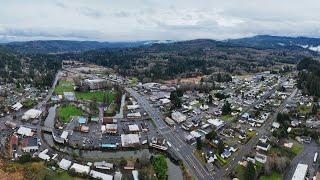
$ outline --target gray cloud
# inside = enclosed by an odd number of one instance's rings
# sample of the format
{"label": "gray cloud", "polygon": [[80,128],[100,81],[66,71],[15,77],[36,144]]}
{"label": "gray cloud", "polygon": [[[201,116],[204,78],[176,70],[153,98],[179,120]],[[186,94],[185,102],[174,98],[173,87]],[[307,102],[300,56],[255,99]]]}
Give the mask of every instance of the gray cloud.
{"label": "gray cloud", "polygon": [[0,0],[0,37],[10,38],[15,40],[36,39],[70,39],[112,41],[158,39],[175,39],[179,40],[201,38],[223,39],[234,38],[259,34],[283,35],[296,36],[309,36],[320,37],[320,17],[317,7],[320,7],[320,2],[315,0],[306,0],[302,2],[301,0],[270,0],[265,2],[258,0],[230,0],[226,1],[212,0],[174,0],[176,1],[166,0],[157,1],[151,0],[127,0],[121,1],[115,0],[103,1],[99,0],[83,1],[82,0],[54,1],[44,0],[40,2],[36,0],[24,1],[8,1]]}

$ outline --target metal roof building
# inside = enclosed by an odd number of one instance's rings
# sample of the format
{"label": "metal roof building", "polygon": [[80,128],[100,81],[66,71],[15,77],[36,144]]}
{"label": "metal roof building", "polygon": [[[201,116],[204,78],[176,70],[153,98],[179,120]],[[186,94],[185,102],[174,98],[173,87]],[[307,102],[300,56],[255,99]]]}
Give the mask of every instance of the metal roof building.
{"label": "metal roof building", "polygon": [[299,163],[296,168],[296,169],[292,178],[292,180],[304,180],[306,176],[308,168],[308,165],[306,164],[301,164]]}

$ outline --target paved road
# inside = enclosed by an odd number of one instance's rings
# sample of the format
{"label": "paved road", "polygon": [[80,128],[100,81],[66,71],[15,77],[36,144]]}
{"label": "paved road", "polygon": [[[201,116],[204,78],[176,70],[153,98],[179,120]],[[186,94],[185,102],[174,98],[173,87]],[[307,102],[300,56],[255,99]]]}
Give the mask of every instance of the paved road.
{"label": "paved road", "polygon": [[294,89],[290,96],[284,101],[273,115],[267,119],[267,120],[260,129],[256,136],[249,140],[249,142],[243,146],[238,151],[238,153],[235,158],[230,161],[228,165],[225,166],[218,171],[217,172],[215,176],[215,179],[221,179],[225,176],[231,173],[232,170],[242,158],[244,156],[249,152],[251,151],[251,149],[255,147],[255,146],[258,142],[261,137],[270,135],[270,131],[269,129],[271,126],[272,122],[276,119],[278,112],[282,112],[282,111],[287,103],[289,101],[294,97],[297,92],[297,89]]}
{"label": "paved road", "polygon": [[[46,103],[48,102],[52,95],[56,85],[61,75],[61,71],[58,71],[52,84],[52,87],[49,89],[47,97],[42,101],[38,103],[35,107],[35,108],[43,111],[45,108]],[[49,148],[45,142],[42,138],[41,133],[41,122],[39,122],[37,126],[37,136],[39,140],[40,138],[40,143],[41,141],[42,147],[40,148],[44,149]]]}
{"label": "paved road", "polygon": [[158,109],[152,107],[146,99],[131,88],[126,88],[126,91],[131,94],[144,109],[155,122],[157,126],[158,132],[163,135],[163,137],[167,139],[167,141],[171,142],[173,150],[178,155],[192,175],[197,179],[202,179],[204,180],[213,179],[213,178],[209,172],[194,155],[193,152],[193,148],[177,135],[172,128],[167,125],[163,120],[163,117],[159,114],[161,114]]}

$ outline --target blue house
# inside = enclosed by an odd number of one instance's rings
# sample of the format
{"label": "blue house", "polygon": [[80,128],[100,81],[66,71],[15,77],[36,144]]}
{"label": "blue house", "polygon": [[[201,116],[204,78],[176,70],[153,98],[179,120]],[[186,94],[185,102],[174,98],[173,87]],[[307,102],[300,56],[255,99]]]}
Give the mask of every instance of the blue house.
{"label": "blue house", "polygon": [[87,119],[86,118],[81,116],[81,117],[78,118],[78,123],[81,124],[86,124],[87,123]]}

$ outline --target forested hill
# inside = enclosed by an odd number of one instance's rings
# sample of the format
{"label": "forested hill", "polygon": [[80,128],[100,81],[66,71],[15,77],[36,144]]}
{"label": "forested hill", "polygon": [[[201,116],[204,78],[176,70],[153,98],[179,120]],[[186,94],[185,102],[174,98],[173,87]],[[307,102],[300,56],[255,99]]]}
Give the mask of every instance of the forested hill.
{"label": "forested hill", "polygon": [[124,75],[135,76],[141,79],[157,80],[158,79],[169,79],[181,77],[187,77],[215,73],[219,71],[238,74],[250,72],[257,72],[271,69],[269,68],[278,63],[295,63],[307,56],[314,56],[314,53],[308,50],[267,49],[259,49],[248,47],[230,45],[224,42],[205,39],[200,39],[196,40],[185,41],[163,44],[155,44],[148,46],[143,46],[131,48],[117,48],[113,49],[107,48],[97,50],[93,50],[76,54],[72,53],[60,55],[62,59],[71,59],[95,63],[101,65],[113,68]]}
{"label": "forested hill", "polygon": [[42,53],[40,54],[55,53],[82,52],[86,51],[99,49],[104,48],[123,48],[144,47],[148,47],[151,45],[156,45],[153,47],[161,46],[164,50],[170,48],[184,48],[181,46],[190,46],[194,45],[197,47],[201,46],[203,47],[207,47],[211,45],[227,46],[232,47],[232,46],[252,48],[259,49],[274,49],[289,50],[308,51],[316,53],[320,53],[320,38],[294,37],[273,36],[265,35],[260,35],[258,36],[250,37],[246,38],[234,39],[223,41],[218,41],[206,39],[198,39],[194,40],[177,42],[169,40],[161,41],[156,40],[144,41],[118,42],[109,42],[87,41],[52,40],[35,41],[19,42],[13,42],[6,44],[7,47],[17,52],[22,53]]}
{"label": "forested hill", "polygon": [[275,36],[265,35],[259,35],[257,36],[245,38],[235,39],[224,41],[229,44],[232,45],[246,47],[250,47],[262,49],[278,49],[299,50],[308,50],[316,52],[320,52],[320,38],[297,37],[295,37]]}
{"label": "forested hill", "polygon": [[40,55],[36,54],[32,55],[24,55],[18,54],[14,52],[6,47],[0,45],[0,83],[13,83],[11,82],[19,83],[24,83],[31,84],[38,87],[50,86],[56,73],[61,67],[61,62],[56,56],[50,55]]}
{"label": "forested hill", "polygon": [[300,72],[299,71],[298,87],[306,94],[312,95],[315,96],[320,97],[320,62],[316,60],[314,60],[310,58],[305,58],[298,63],[297,67]]}
{"label": "forested hill", "polygon": [[109,42],[87,41],[79,41],[57,40],[49,40],[47,41],[36,41],[18,42],[14,42],[6,44],[7,47],[15,51],[21,53],[32,54],[41,54],[56,53],[79,52],[103,48],[125,48],[132,47],[145,46],[150,45],[156,43],[163,43],[172,42],[170,41],[144,41],[122,42]]}

